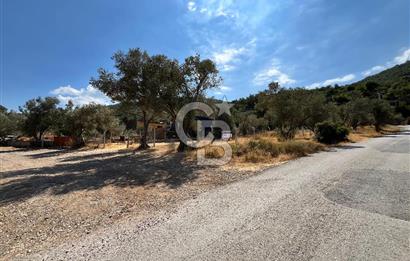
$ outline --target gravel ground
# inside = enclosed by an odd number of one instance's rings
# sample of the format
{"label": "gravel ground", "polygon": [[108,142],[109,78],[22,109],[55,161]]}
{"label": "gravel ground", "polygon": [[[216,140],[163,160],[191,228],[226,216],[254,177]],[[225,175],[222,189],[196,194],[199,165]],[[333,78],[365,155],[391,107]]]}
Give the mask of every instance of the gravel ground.
{"label": "gravel ground", "polygon": [[186,201],[172,211],[165,211],[143,222],[131,219],[117,223],[113,226],[89,235],[78,241],[70,241],[58,247],[26,258],[30,260],[214,260],[409,260],[410,252],[410,200],[410,133],[407,127],[407,132],[340,147],[331,151],[314,154],[265,171],[258,175],[203,193],[197,197]]}
{"label": "gravel ground", "polygon": [[193,198],[203,192],[220,185],[229,183],[255,174],[259,170],[200,167],[185,159],[184,155],[175,153],[165,155],[154,153],[135,153],[113,149],[85,151],[40,150],[23,150],[6,147],[0,147],[0,235],[0,258],[5,260],[15,257],[22,257],[70,240],[76,240],[89,234],[131,217],[142,224],[152,224],[157,212],[166,209],[171,209],[184,200]]}

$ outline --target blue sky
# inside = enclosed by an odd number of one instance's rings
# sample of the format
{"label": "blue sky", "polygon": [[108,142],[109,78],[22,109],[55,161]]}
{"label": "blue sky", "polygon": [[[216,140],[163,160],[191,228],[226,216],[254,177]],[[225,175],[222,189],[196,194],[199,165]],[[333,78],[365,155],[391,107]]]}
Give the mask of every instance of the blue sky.
{"label": "blue sky", "polygon": [[90,78],[96,75],[97,68],[101,67],[112,70],[112,63],[110,58],[115,51],[138,47],[146,50],[151,54],[163,54],[181,61],[187,56],[198,53],[203,57],[213,59],[217,64],[224,81],[220,89],[208,93],[219,98],[226,95],[229,100],[249,95],[264,89],[268,82],[275,80],[288,87],[303,86],[310,88],[330,84],[346,84],[408,60],[410,55],[410,2],[406,0],[367,0],[355,1],[297,0],[213,1],[154,0],[146,1],[77,0],[65,1],[43,0],[2,0],[1,5],[1,104],[9,108],[16,109],[28,99],[39,96],[55,95],[64,102],[72,98],[78,105],[90,102],[108,103],[109,99],[88,85]]}

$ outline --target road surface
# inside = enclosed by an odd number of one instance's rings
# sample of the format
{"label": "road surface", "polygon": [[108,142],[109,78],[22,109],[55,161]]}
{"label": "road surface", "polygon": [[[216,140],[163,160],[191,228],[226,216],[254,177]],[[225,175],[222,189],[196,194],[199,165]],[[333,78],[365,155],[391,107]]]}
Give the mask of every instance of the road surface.
{"label": "road surface", "polygon": [[406,127],[406,132],[373,139],[305,157],[271,169],[251,178],[210,191],[184,203],[171,213],[165,213],[140,225],[129,221],[77,241],[68,243],[30,258],[29,259],[150,260],[410,260],[410,128]]}

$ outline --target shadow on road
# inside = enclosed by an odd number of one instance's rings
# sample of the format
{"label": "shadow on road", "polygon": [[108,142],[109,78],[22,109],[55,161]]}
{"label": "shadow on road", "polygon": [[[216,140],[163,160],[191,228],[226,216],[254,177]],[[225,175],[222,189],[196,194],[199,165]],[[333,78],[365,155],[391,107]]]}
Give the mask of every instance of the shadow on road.
{"label": "shadow on road", "polygon": [[29,198],[47,192],[55,195],[84,190],[96,190],[109,185],[122,187],[129,186],[152,186],[161,183],[170,188],[177,188],[187,182],[197,178],[197,172],[201,167],[192,162],[188,162],[184,160],[184,154],[180,153],[175,153],[160,157],[154,156],[149,153],[137,154],[126,152],[110,152],[91,155],[75,156],[62,159],[59,164],[49,167],[33,168],[21,170],[3,172],[0,176],[2,178],[11,178],[11,180],[2,184],[0,188],[0,205],[28,199]]}
{"label": "shadow on road", "polygon": [[364,148],[364,146],[358,145],[339,145],[341,146],[336,146],[337,149],[345,149],[343,150],[353,149]]}

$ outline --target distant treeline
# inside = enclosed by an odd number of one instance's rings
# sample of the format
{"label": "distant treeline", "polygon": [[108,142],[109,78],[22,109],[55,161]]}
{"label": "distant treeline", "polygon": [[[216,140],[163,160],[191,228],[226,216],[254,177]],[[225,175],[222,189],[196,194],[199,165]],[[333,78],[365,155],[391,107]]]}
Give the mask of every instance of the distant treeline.
{"label": "distant treeline", "polygon": [[[175,121],[178,110],[184,105],[191,102],[203,101],[213,106],[217,101],[207,96],[207,91],[219,87],[222,81],[216,66],[212,60],[202,58],[198,55],[187,57],[182,64],[163,55],[151,55],[139,49],[130,49],[127,53],[119,52],[115,53],[112,58],[115,64],[115,71],[111,72],[99,68],[97,77],[90,80],[90,84],[100,90],[117,103],[113,106],[91,104],[76,108],[71,101],[64,107],[59,107],[59,101],[56,97],[37,98],[27,101],[17,112],[9,111],[4,107],[0,107],[0,138],[4,139],[8,135],[24,135],[32,137],[37,141],[41,141],[45,132],[74,137],[78,146],[84,144],[88,138],[99,135],[104,138],[108,135],[123,135],[136,130],[126,124],[130,119],[141,120],[143,124],[140,146],[141,150],[148,148],[147,137],[149,122],[161,119],[171,123]],[[377,130],[387,123],[397,124],[406,122],[410,116],[410,62],[406,62],[356,83],[344,86],[328,86],[311,90],[300,88],[283,88],[274,82],[270,83],[265,91],[233,101],[232,116],[224,115],[213,117],[226,121],[236,134],[248,134],[266,130],[276,130],[282,139],[293,139],[298,129],[317,130],[318,126],[325,126],[337,130],[345,127],[354,129],[362,125],[375,125]],[[187,133],[194,133],[195,113],[191,113],[183,123]],[[185,145],[181,142],[178,150],[184,150]]]}
{"label": "distant treeline", "polygon": [[330,86],[309,90],[302,88],[294,88],[290,89],[282,88],[277,83],[270,83],[268,90],[234,101],[234,121],[240,132],[244,134],[252,132],[255,128],[259,130],[276,129],[285,138],[292,138],[298,129],[305,128],[313,131],[318,123],[324,121],[329,121],[355,129],[362,125],[375,125],[376,129],[380,130],[381,126],[388,123],[394,124],[407,123],[410,116],[410,61],[367,78],[359,82],[344,86]]}

